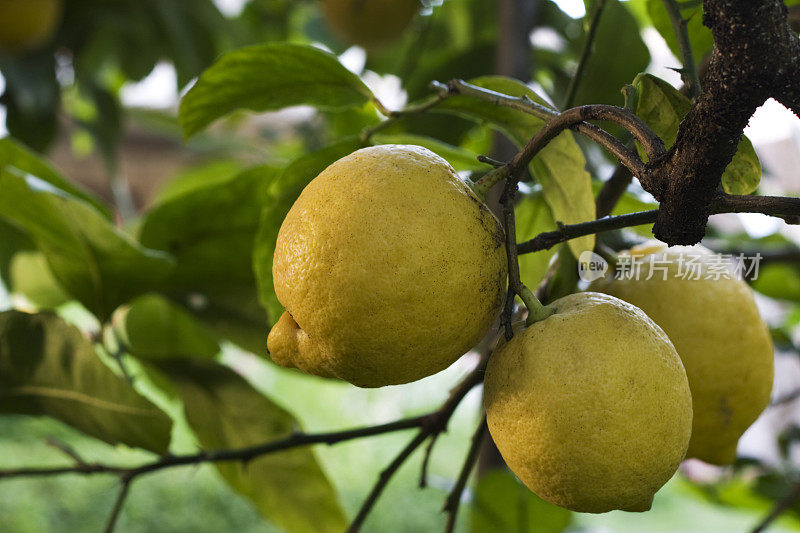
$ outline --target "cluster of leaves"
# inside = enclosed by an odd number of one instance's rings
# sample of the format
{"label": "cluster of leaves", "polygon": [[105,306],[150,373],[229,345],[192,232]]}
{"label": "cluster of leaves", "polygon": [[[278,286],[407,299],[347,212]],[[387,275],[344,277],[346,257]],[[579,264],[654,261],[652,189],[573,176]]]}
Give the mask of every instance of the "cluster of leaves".
{"label": "cluster of leaves", "polygon": [[[272,288],[271,266],[276,236],[283,218],[306,184],[333,161],[369,144],[412,143],[428,147],[474,178],[487,170],[475,157],[490,150],[491,132],[500,132],[521,146],[545,124],[530,114],[454,94],[424,112],[381,118],[379,101],[360,77],[343,67],[336,56],[306,43],[322,40],[336,53],[347,48],[329,35],[312,4],[287,0],[252,0],[237,19],[225,19],[211,2],[85,0],[69,2],[63,27],[51,47],[24,58],[0,58],[10,132],[35,149],[47,146],[54,133],[62,93],[89,103],[93,111],[76,117],[112,161],[122,118],[118,95],[123,81],[143,79],[162,58],[174,62],[181,88],[223,52],[231,49],[204,72],[182,101],[178,119],[187,137],[238,110],[273,111],[296,105],[313,105],[325,124],[324,147],[300,153],[289,162],[213,163],[186,173],[161,193],[147,213],[130,228],[118,226],[109,206],[63,177],[20,141],[0,139],[0,277],[14,295],[24,295],[26,312],[8,311],[0,314],[0,413],[51,416],[103,441],[166,453],[176,420],[188,424],[203,449],[237,448],[281,438],[302,426],[294,416],[219,361],[221,346],[228,341],[263,357],[268,326],[283,312]],[[552,31],[554,45],[532,47],[533,77],[548,94],[539,93],[515,79],[484,75],[493,70],[497,32],[494,5],[474,0],[447,0],[419,19],[404,40],[367,57],[367,70],[399,76],[413,105],[430,101],[429,81],[461,77],[478,86],[552,107],[556,96],[565,94],[586,39],[586,28],[548,1],[541,3],[538,29]],[[643,72],[651,59],[640,35],[641,27],[654,25],[674,49],[674,34],[660,0],[607,1],[574,103],[623,103],[620,87],[630,83],[635,88],[627,104],[670,145],[691,102],[670,85]],[[253,503],[264,516],[288,531],[341,530],[346,520],[334,490],[311,450],[302,448],[260,458],[249,465],[223,464],[218,467],[225,480]],[[531,162],[529,179],[517,207],[517,241],[595,217],[596,171],[608,168],[607,156],[588,150],[569,131],[559,136]],[[569,513],[544,506],[506,474],[485,477],[477,487],[472,511],[475,524],[507,524],[509,530],[560,531],[568,525]],[[726,191],[746,195],[757,188],[762,169],[749,142],[745,139],[722,181]],[[560,249],[576,257],[596,244],[589,235],[557,248],[521,257],[522,281],[536,287]],[[97,319],[95,338],[89,340],[52,311],[77,303]],[[800,278],[797,268],[767,275],[755,287],[783,299],[787,292],[773,284]],[[712,46],[696,15],[688,27],[698,59]],[[613,214],[649,209],[651,204],[628,192]],[[58,82],[56,59],[69,56],[75,82]],[[291,40],[243,47],[242,43]],[[24,99],[32,91],[48,97]],[[800,304],[800,288],[789,296]]]}

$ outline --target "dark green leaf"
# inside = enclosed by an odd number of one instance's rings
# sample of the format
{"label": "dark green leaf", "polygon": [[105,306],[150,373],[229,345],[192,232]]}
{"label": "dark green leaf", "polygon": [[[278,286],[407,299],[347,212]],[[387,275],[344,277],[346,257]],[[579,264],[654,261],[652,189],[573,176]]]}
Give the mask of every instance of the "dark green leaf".
{"label": "dark green leaf", "polygon": [[[691,101],[668,83],[650,74],[640,74],[634,81],[637,92],[636,114],[649,125],[654,132],[661,137],[668,149],[676,140],[680,123],[692,107]],[[722,184],[725,191],[730,194],[749,194],[756,190],[761,178],[761,164],[750,141],[744,135],[739,144],[738,149],[731,162],[725,170],[722,177]],[[642,157],[646,157],[640,147],[639,152]]]}
{"label": "dark green leaf", "polygon": [[592,53],[586,65],[575,96],[574,105],[605,103],[619,105],[623,104],[621,88],[639,73],[645,70],[650,62],[650,55],[647,47],[642,40],[636,20],[618,0],[606,0],[605,5],[595,37]]}
{"label": "dark green leaf", "polygon": [[[567,225],[595,219],[595,208],[590,176],[586,169],[585,159],[571,132],[564,132],[551,141],[534,159],[531,166],[533,176],[542,186],[545,199],[549,205],[556,220]],[[519,145],[523,145],[540,130],[544,123],[542,119],[526,113],[472,98],[454,96],[444,101],[434,109],[438,111],[449,111],[469,117],[475,120],[488,122],[508,135]],[[485,77],[469,81],[473,84],[512,96],[525,96],[542,105],[549,105],[540,97],[520,81],[499,77]],[[590,235],[569,241],[568,245],[577,258],[581,252],[594,248],[594,236]]]}
{"label": "dark green leaf", "polygon": [[111,444],[121,443],[150,450],[160,454],[165,453],[169,444],[171,428],[171,420],[153,404],[141,396],[122,378],[113,373],[98,357],[92,345],[77,330],[54,315],[46,314],[31,315],[16,311],[0,313],[0,412],[10,414],[45,415],[58,419],[88,434]]}
{"label": "dark green leaf", "polygon": [[262,212],[254,252],[253,263],[257,281],[260,303],[268,312],[271,323],[275,323],[283,312],[283,308],[274,293],[272,270],[272,265],[278,233],[283,220],[304,187],[330,164],[362,147],[361,141],[356,138],[350,138],[299,158],[288,165],[275,180],[270,188],[265,206]]}
{"label": "dark green leaf", "polygon": [[128,353],[147,361],[174,358],[212,358],[220,352],[219,344],[191,315],[164,297],[156,294],[150,294],[139,297],[116,311],[113,316],[113,329]]}
{"label": "dark green leaf", "polygon": [[26,231],[44,254],[55,278],[69,293],[102,319],[106,317],[120,304],[164,280],[174,266],[168,255],[144,248],[111,225],[109,221],[89,204],[31,175],[21,176],[15,171],[0,171],[0,216]]}
{"label": "dark green leaf", "polygon": [[265,353],[268,318],[259,304],[253,265],[253,250],[262,210],[268,189],[280,170],[267,166],[259,166],[191,187],[184,187],[153,208],[143,221],[140,237],[142,243],[148,247],[169,252],[176,258],[177,264],[174,273],[168,281],[168,292],[179,300],[219,334],[256,353]]}
{"label": "dark green leaf", "polygon": [[27,54],[11,59],[6,55],[0,58],[0,69],[6,82],[5,91],[0,98],[0,104],[5,106],[7,114],[5,124],[10,134],[35,150],[44,151],[53,141],[58,127],[57,120],[57,113],[60,101],[60,87],[56,77],[55,55],[50,48]]}
{"label": "dark green leaf", "polygon": [[228,53],[203,73],[196,84],[182,100],[180,108],[180,120],[186,136],[192,136],[216,120],[237,109],[247,109],[259,112],[281,109],[289,106],[307,104],[326,109],[360,106],[372,97],[371,92],[357,76],[342,66],[334,55],[310,46],[285,43],[272,43],[242,49]]}
{"label": "dark green leaf", "polygon": [[559,533],[567,529],[571,522],[571,512],[567,510],[544,501],[519,482],[509,471],[496,470],[488,473],[481,478],[475,489],[474,501],[470,507],[472,521],[471,530],[476,533],[495,531],[519,533]]}
{"label": "dark green leaf", "polygon": [[[183,360],[157,366],[173,379],[184,404],[187,419],[203,448],[210,450],[248,447],[288,437],[292,432],[300,429],[298,421],[288,412],[257,391],[241,377],[228,368],[210,361],[198,360],[189,361]],[[252,501],[262,515],[286,531],[299,533],[314,532],[341,532],[345,529],[346,520],[334,488],[320,466],[312,449],[304,447],[263,456],[244,465],[240,463],[217,463],[217,468],[228,483],[240,493]]]}

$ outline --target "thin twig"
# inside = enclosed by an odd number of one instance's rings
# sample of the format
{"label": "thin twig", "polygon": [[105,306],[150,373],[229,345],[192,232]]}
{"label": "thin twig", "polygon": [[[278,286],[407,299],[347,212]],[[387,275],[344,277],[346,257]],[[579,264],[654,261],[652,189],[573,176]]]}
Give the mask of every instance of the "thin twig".
{"label": "thin twig", "polygon": [[419,488],[424,490],[428,485],[428,475],[429,465],[433,450],[438,439],[438,434],[431,437],[426,448],[420,472]]}
{"label": "thin twig", "polygon": [[155,471],[176,466],[233,461],[246,462],[261,456],[296,447],[314,444],[326,444],[331,445],[349,440],[403,430],[423,427],[432,422],[433,415],[429,414],[380,425],[365,427],[343,431],[313,434],[296,433],[284,439],[246,448],[223,450],[184,455],[166,456],[155,461],[134,467],[124,467],[95,463],[77,463],[73,466],[49,468],[27,468],[0,470],[0,480],[23,477],[41,477],[68,474],[90,475],[97,474],[112,474],[124,477],[134,478]]}
{"label": "thin twig", "polygon": [[360,530],[365,520],[390,480],[407,459],[430,435],[421,430],[381,473],[377,482],[374,486],[369,495],[362,505],[357,515],[351,524],[348,529],[348,533],[356,533]]}
{"label": "thin twig", "polygon": [[373,126],[366,127],[361,131],[360,140],[365,144],[369,143],[373,135],[393,125],[400,120],[405,117],[424,113],[436,106],[449,97],[449,92],[438,90],[436,95],[418,104],[408,106],[402,110],[392,111],[388,109],[376,99],[372,101],[383,115],[387,116],[387,119]]}
{"label": "thin twig", "polygon": [[[659,209],[603,218],[573,225],[563,225],[557,230],[542,233],[530,240],[517,244],[517,253],[521,255],[551,248],[557,244],[582,236],[634,226],[654,223],[659,213]],[[794,197],[723,195],[718,196],[711,204],[710,209],[711,214],[734,213],[761,213],[788,219],[793,222],[800,216],[800,198]]]}
{"label": "thin twig", "polygon": [[542,305],[529,288],[521,282],[516,242],[515,215],[514,203],[518,187],[516,179],[511,177],[506,180],[506,185],[500,200],[503,207],[503,216],[506,239],[506,246],[508,270],[508,287],[507,300],[505,309],[508,314],[503,317],[504,326],[507,340],[513,336],[513,330],[510,326],[511,317],[510,312],[513,308],[513,300],[516,295],[521,297],[528,311],[528,324],[544,319],[551,314],[552,310]]}
{"label": "thin twig", "polygon": [[696,66],[692,48],[688,32],[687,21],[683,17],[681,13],[681,7],[676,0],[663,0],[664,6],[670,18],[682,58],[683,67],[680,71],[681,77],[690,98],[695,99],[700,93],[700,81]]}
{"label": "thin twig", "polygon": [[[613,122],[628,130],[641,144],[650,159],[654,159],[665,152],[663,141],[645,124],[637,116],[627,109],[609,105],[585,105],[566,110],[546,123],[510,163],[513,172],[517,172],[528,164],[536,154],[558,135],[567,129],[583,124],[588,120],[600,120]],[[641,169],[630,169],[641,178]],[[620,141],[616,140],[622,147],[623,151],[629,151]]]}
{"label": "thin twig", "polygon": [[123,478],[121,486],[105,528],[105,533],[113,533],[125,502],[127,498],[133,478]]}
{"label": "thin twig", "polygon": [[449,494],[443,510],[447,513],[448,517],[445,529],[445,533],[452,533],[454,530],[461,499],[469,477],[476,463],[477,458],[488,428],[485,413],[473,436],[470,447],[455,485]]}
{"label": "thin twig", "polygon": [[766,530],[767,527],[783,513],[791,508],[800,498],[800,483],[796,483],[788,494],[782,499],[778,501],[770,512],[752,531],[752,533],[760,533]]}
{"label": "thin twig", "polygon": [[490,355],[490,351],[483,353],[477,367],[452,390],[448,398],[439,409],[430,415],[428,421],[408,444],[382,472],[367,498],[362,505],[356,517],[348,529],[348,533],[354,533],[360,530],[366,518],[387,485],[394,475],[416,449],[429,438],[434,438],[445,431],[455,410],[469,391],[482,381],[486,364]]}
{"label": "thin twig", "polygon": [[770,406],[777,406],[786,404],[792,402],[800,397],[800,388],[794,390],[784,394],[777,397],[771,401]]}
{"label": "thin twig", "polygon": [[569,85],[563,106],[565,108],[569,108],[573,106],[575,97],[585,69],[592,51],[593,46],[602,13],[605,7],[606,0],[599,0],[596,4],[594,11],[592,14],[586,38],[576,70]]}
{"label": "thin twig", "polygon": [[65,443],[53,437],[50,437],[46,439],[45,443],[50,446],[57,449],[75,462],[75,464],[84,465],[86,464],[82,457],[71,447]]}
{"label": "thin twig", "polygon": [[[486,101],[499,106],[511,108],[537,117],[548,122],[562,114],[555,110],[535,102],[526,96],[515,97],[480,87],[455,78],[448,83],[447,87],[450,92]],[[663,152],[663,143],[660,139],[646,124],[631,113],[623,108],[607,105],[598,105],[594,106],[581,106],[575,109],[586,107],[594,108],[594,112],[604,115],[582,120],[605,120],[614,122],[630,132],[636,139],[640,141],[651,159]],[[600,129],[584,122],[573,123],[568,127],[598,142],[606,137],[599,134]],[[442,84],[436,84],[436,88],[441,91]]]}

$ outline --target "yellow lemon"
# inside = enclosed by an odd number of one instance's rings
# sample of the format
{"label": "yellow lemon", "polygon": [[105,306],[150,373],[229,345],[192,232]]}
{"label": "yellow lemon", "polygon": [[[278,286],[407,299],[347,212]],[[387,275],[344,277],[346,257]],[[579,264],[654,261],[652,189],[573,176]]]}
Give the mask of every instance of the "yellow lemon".
{"label": "yellow lemon", "polygon": [[15,53],[32,50],[46,44],[53,36],[61,19],[62,7],[62,0],[0,0],[0,49]]}
{"label": "yellow lemon", "polygon": [[613,277],[609,276],[592,284],[589,289],[614,295],[639,307],[663,329],[673,343],[685,367],[693,395],[694,417],[692,438],[687,455],[717,465],[729,464],[735,460],[738,439],[768,405],[773,382],[773,348],[768,329],[758,312],[752,291],[746,283],[734,276],[730,265],[704,247],[676,247],[667,249],[665,245],[646,245],[629,251],[635,259],[625,271],[639,275]]}
{"label": "yellow lemon", "polygon": [[517,333],[510,341],[497,349],[489,361],[485,381],[485,405],[490,433],[509,467],[523,483],[543,499],[574,511],[598,513],[614,510],[643,511],[650,509],[654,493],[674,475],[688,447],[692,420],[692,404],[687,378],[677,353],[663,331],[638,308],[608,295],[589,292],[569,295],[552,303],[553,315]]}
{"label": "yellow lemon", "polygon": [[366,388],[413,381],[445,369],[483,337],[496,317],[505,295],[506,261],[503,230],[496,218],[460,179],[446,161],[421,146],[385,145],[361,149],[332,164],[306,187],[286,217],[279,232],[273,264],[275,294],[287,310],[270,332],[267,345],[274,362],[313,374],[337,377]]}
{"label": "yellow lemon", "polygon": [[348,43],[359,45],[368,49],[385,44],[399,37],[409,25],[415,15],[421,7],[419,0],[322,0],[321,5],[325,19],[336,35]]}

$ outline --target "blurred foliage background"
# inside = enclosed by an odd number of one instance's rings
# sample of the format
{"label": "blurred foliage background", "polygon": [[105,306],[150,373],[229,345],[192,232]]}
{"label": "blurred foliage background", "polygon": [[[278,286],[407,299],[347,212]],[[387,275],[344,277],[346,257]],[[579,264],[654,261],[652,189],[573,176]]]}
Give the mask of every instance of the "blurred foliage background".
{"label": "blurred foliage background", "polygon": [[[24,315],[2,314],[0,334],[41,357],[16,362],[0,354],[0,389],[38,380],[148,409],[158,422],[149,426],[136,419],[110,420],[85,407],[71,413],[56,402],[0,400],[0,468],[69,463],[47,439],[68,443],[87,460],[132,464],[154,457],[150,451],[190,452],[200,447],[238,447],[279,438],[295,428],[320,431],[386,422],[434,409],[474,363],[470,355],[441,374],[404,386],[368,391],[274,367],[265,356],[266,333],[280,308],[270,291],[270,274],[252,266],[271,252],[253,244],[270,240],[300,189],[328,163],[362,145],[361,134],[381,121],[372,101],[342,109],[295,107],[256,115],[239,110],[185,141],[178,118],[178,99],[215,60],[244,46],[282,42],[313,45],[329,50],[392,110],[430,96],[429,82],[501,74],[523,78],[542,100],[556,106],[593,103],[626,104],[620,89],[638,79],[638,113],[667,138],[689,107],[668,84],[637,74],[649,71],[679,88],[677,43],[661,0],[532,1],[515,73],[502,66],[510,27],[498,13],[515,2],[486,0],[427,0],[401,39],[369,52],[339,40],[327,25],[315,0],[255,0],[236,2],[201,0],[67,0],[57,32],[45,45],[22,53],[0,51],[1,94],[0,195],[0,309],[55,312],[30,325]],[[748,531],[798,484],[798,417],[800,292],[800,234],[795,228],[754,214],[713,216],[706,244],[721,252],[760,252],[789,259],[766,261],[753,284],[776,341],[776,404],[742,439],[738,464],[721,469],[690,460],[658,496],[647,514],[575,515],[540,501],[503,469],[482,468],[466,494],[460,531]],[[120,531],[333,531],[354,514],[380,472],[409,437],[392,434],[275,456],[275,461],[243,472],[206,466],[169,469],[136,482],[120,521]],[[388,488],[366,525],[368,531],[429,531],[443,528],[442,502],[455,480],[479,414],[480,391],[469,394],[433,453],[429,488],[417,489],[422,453],[417,453]],[[0,481],[0,532],[95,531],[103,526],[118,489],[117,479],[70,477]],[[520,125],[477,109],[406,116],[370,136],[370,142],[423,144],[442,154],[464,175],[486,171],[474,156],[502,151],[498,129],[514,139]],[[770,103],[759,112],[747,132],[756,148],[742,149],[745,171],[727,177],[725,186],[774,194],[798,194],[796,170],[800,157],[800,128],[792,115]],[[569,216],[540,183],[546,169],[537,168],[518,205],[518,240],[529,239]],[[575,176],[589,170],[593,192],[615,169],[606,153],[580,139],[580,157],[572,161]],[[686,2],[684,12],[699,69],[713,46],[697,2]],[[46,365],[51,349],[36,342],[43,330],[76,353],[69,369]],[[522,258],[523,281],[535,287],[559,248]],[[614,213],[651,209],[652,199],[633,184]],[[603,8],[579,84],[572,85],[595,11]],[[800,504],[795,500],[773,530],[800,530]],[[602,237],[614,247],[650,234],[647,227]],[[508,90],[530,91],[505,81],[487,80]],[[85,371],[98,376],[96,383],[77,383]],[[63,321],[76,326],[83,338],[63,329]],[[137,393],[124,392],[130,378]]]}

